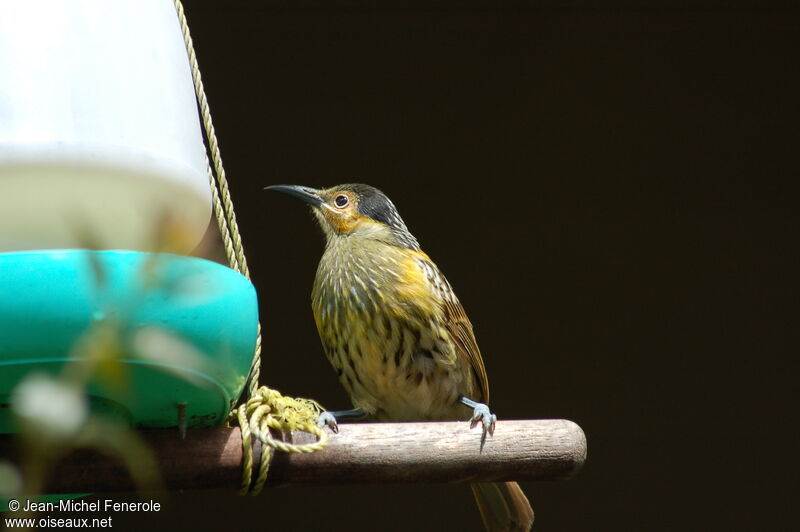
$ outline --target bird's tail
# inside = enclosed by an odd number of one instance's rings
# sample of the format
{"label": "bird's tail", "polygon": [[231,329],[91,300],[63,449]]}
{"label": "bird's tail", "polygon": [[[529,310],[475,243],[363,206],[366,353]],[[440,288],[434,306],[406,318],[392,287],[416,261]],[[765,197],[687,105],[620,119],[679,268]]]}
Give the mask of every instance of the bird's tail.
{"label": "bird's tail", "polygon": [[503,482],[501,483],[490,483],[470,484],[475,498],[484,524],[488,532],[526,532],[531,529],[534,518],[534,513],[527,498],[517,482]]}

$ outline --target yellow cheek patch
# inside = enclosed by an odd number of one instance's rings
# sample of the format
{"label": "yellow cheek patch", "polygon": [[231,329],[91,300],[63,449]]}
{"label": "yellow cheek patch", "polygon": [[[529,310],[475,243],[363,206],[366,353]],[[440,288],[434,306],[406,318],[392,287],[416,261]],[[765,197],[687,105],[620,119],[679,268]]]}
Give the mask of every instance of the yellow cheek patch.
{"label": "yellow cheek patch", "polygon": [[328,223],[333,230],[338,233],[349,233],[359,222],[360,216],[351,210],[340,212],[335,212],[323,207],[323,214]]}

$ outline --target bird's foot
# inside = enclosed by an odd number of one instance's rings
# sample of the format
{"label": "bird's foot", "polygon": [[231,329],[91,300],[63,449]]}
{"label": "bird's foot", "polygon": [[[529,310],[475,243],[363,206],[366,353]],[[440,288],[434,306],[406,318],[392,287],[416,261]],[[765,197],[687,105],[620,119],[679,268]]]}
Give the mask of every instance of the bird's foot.
{"label": "bird's foot", "polygon": [[473,414],[470,420],[470,428],[477,427],[478,423],[482,423],[482,427],[481,448],[486,440],[487,433],[491,436],[493,436],[495,429],[497,418],[495,414],[492,414],[487,405],[482,403],[475,403],[473,410]]}
{"label": "bird's foot", "polygon": [[339,411],[325,411],[320,414],[317,425],[321,428],[327,426],[335,433],[338,433],[338,420],[345,419],[361,419],[367,416],[366,412],[360,408],[355,408],[355,409]]}
{"label": "bird's foot", "polygon": [[496,415],[492,414],[487,405],[470,399],[464,396],[459,396],[459,402],[473,409],[473,413],[470,419],[470,428],[474,428],[479,422],[482,423],[481,450],[483,449],[487,434],[492,435],[494,434],[497,419]]}
{"label": "bird's foot", "polygon": [[333,433],[338,433],[338,424],[336,418],[334,414],[328,411],[323,411],[319,416],[317,423],[317,427],[323,428],[326,426],[330,428]]}

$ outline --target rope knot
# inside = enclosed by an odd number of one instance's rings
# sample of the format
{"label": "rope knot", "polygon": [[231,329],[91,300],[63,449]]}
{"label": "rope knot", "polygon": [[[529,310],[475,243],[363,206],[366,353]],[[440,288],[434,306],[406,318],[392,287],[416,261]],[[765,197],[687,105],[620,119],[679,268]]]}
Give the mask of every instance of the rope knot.
{"label": "rope knot", "polygon": [[[229,414],[228,423],[236,422],[241,429],[242,437],[244,468],[242,486],[239,493],[256,495],[262,490],[266,480],[273,450],[285,452],[304,453],[316,452],[325,448],[328,442],[328,433],[316,425],[320,414],[324,410],[321,405],[314,400],[284,396],[278,391],[261,385],[247,401]],[[316,441],[308,444],[295,444],[272,438],[271,429],[282,433],[294,431],[304,431],[317,437]],[[256,438],[262,445],[258,476],[251,490],[253,460],[252,437]]]}

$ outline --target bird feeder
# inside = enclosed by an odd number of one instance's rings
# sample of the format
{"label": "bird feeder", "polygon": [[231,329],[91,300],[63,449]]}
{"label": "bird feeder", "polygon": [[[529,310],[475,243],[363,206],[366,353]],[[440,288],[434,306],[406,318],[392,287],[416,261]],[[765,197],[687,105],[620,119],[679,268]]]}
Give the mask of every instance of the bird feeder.
{"label": "bird feeder", "polygon": [[[173,3],[165,0],[41,0],[0,2],[0,300],[0,406],[8,404],[13,389],[32,372],[55,374],[76,359],[70,350],[89,327],[104,319],[122,323],[120,360],[127,380],[123,391],[93,383],[88,387],[92,404],[137,427],[219,426],[243,390],[252,359],[257,335],[257,303],[253,285],[233,269],[187,255],[205,235],[212,210],[212,194],[189,61]],[[155,235],[166,218],[180,229],[181,237],[170,250],[178,254],[158,253]],[[151,351],[169,350],[172,357],[139,356],[148,334],[162,335]],[[0,433],[15,430],[8,408],[0,408]],[[191,352],[191,360],[174,355],[181,350]],[[97,250],[82,250],[89,240]]]}
{"label": "bird feeder", "polygon": [[[249,281],[202,88],[181,4],[178,0],[10,0],[0,3],[0,421],[0,456],[21,464],[11,433],[18,429],[8,407],[23,383],[37,382],[32,376],[61,374],[91,356],[92,350],[79,348],[92,330],[114,330],[115,372],[125,374],[124,387],[93,380],[86,385],[90,409],[136,428],[195,427],[194,438],[184,440],[180,431],[141,431],[168,488],[240,487],[240,493],[259,490],[269,480],[269,485],[327,482],[480,482],[510,480],[551,480],[569,477],[580,469],[586,454],[586,440],[579,426],[565,420],[498,422],[493,446],[484,449],[466,423],[352,425],[343,428],[326,453],[310,453],[327,445],[328,433],[315,426],[319,407],[314,401],[285,398],[265,387],[255,388],[260,337],[255,289]],[[85,454],[59,463],[42,494],[134,489],[124,466],[101,455]],[[217,216],[231,267],[189,256],[206,231],[213,210]],[[250,399],[235,412],[239,428],[220,428],[250,378]],[[158,233],[166,219],[181,231],[167,254]],[[75,393],[70,404],[55,405],[49,417],[57,424],[59,413],[84,400]],[[209,168],[198,112],[198,102],[215,170]],[[270,466],[270,449],[291,452]],[[150,462],[133,464],[131,471],[146,470]],[[287,441],[272,434],[292,431]]]}

